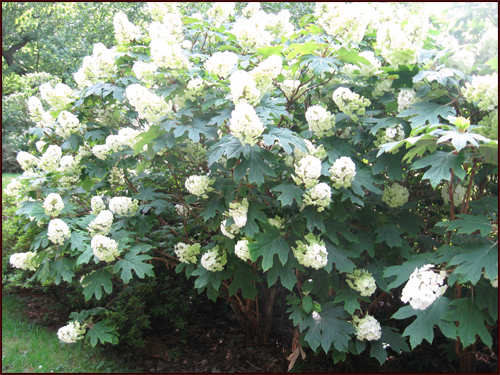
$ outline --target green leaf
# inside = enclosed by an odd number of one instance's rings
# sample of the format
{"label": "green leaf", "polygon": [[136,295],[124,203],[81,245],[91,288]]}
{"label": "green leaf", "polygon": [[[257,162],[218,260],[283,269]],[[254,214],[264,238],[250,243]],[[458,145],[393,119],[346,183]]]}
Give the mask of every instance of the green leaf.
{"label": "green leaf", "polygon": [[455,175],[463,180],[466,174],[462,166],[465,160],[465,155],[462,153],[456,155],[450,152],[437,151],[413,163],[411,169],[420,169],[428,166],[432,166],[423,174],[423,179],[429,179],[432,187],[436,189],[437,185],[444,180],[449,182],[451,178],[451,174],[450,170],[453,169]]}
{"label": "green leaf", "polygon": [[481,235],[484,237],[489,235],[492,229],[492,225],[489,220],[487,216],[483,215],[479,215],[457,214],[455,216],[462,220],[444,221],[438,222],[435,226],[445,227],[449,227],[446,229],[450,231],[453,230],[458,229],[457,233],[465,233],[470,234],[476,231],[481,231]]}
{"label": "green leaf", "polygon": [[148,131],[140,133],[137,137],[138,138],[142,138],[137,142],[135,143],[134,148],[134,156],[142,152],[143,147],[148,144],[153,140],[167,133],[163,130],[157,125],[152,125],[148,130]]}
{"label": "green leaf", "polygon": [[266,207],[265,204],[258,202],[249,202],[249,206],[247,214],[247,221],[246,225],[242,229],[242,233],[243,233],[252,238],[253,238],[254,234],[259,231],[259,226],[255,221],[257,220],[263,223],[268,223],[267,215],[258,210]]}
{"label": "green leaf", "polygon": [[369,66],[370,66],[370,62],[366,59],[365,58],[360,56],[358,52],[350,50],[348,50],[344,47],[341,47],[337,52],[337,58],[346,64],[350,63],[355,64],[359,66],[362,64]]}
{"label": "green leaf", "polygon": [[402,239],[399,234],[404,234],[402,230],[398,228],[393,223],[388,225],[382,226],[376,229],[375,232],[377,234],[376,241],[377,243],[381,243],[385,241],[389,247],[394,248],[392,247],[397,247],[402,245]]}
{"label": "green leaf", "polygon": [[496,197],[484,197],[476,201],[471,201],[470,204],[471,207],[475,208],[484,212],[489,212],[487,211],[498,213],[498,197],[494,196]]}
{"label": "green leaf", "polygon": [[256,183],[260,187],[264,182],[264,174],[269,175],[267,176],[275,177],[275,172],[263,159],[264,156],[270,156],[266,155],[267,151],[260,148],[252,148],[248,156],[241,159],[240,163],[235,167],[234,172],[234,179],[239,180],[247,173],[247,169],[249,169],[248,174],[250,183]]}
{"label": "green leaf", "polygon": [[408,305],[401,308],[391,317],[395,319],[405,319],[415,315],[417,318],[407,327],[403,333],[403,336],[409,336],[410,340],[410,344],[413,349],[425,339],[430,343],[432,343],[434,336],[434,331],[433,327],[437,325],[446,337],[454,339],[456,336],[456,328],[453,323],[443,319],[444,315],[449,311],[449,307],[450,301],[447,297],[441,296],[434,303],[424,310],[415,310],[409,305]]}
{"label": "green leaf", "polygon": [[87,284],[85,287],[83,292],[85,297],[85,301],[87,301],[94,295],[97,300],[100,300],[102,296],[102,288],[108,294],[112,292],[113,284],[111,280],[112,276],[108,269],[103,267],[99,269],[85,277],[85,281]]}
{"label": "green leaf", "polygon": [[259,48],[258,47],[257,51],[264,59],[270,56],[271,55],[276,55],[280,56],[282,51],[284,47],[283,45],[277,45],[279,46],[269,47],[271,46]]}
{"label": "green leaf", "polygon": [[149,187],[142,187],[138,188],[139,194],[132,196],[131,198],[140,200],[145,201],[151,201],[157,198],[161,198],[166,197],[164,193],[155,192],[156,189],[152,186],[147,186]]}
{"label": "green leaf", "polygon": [[300,329],[303,333],[308,328],[305,339],[315,352],[320,344],[326,354],[333,345],[339,352],[346,352],[348,348],[349,335],[355,333],[355,329],[353,325],[345,320],[340,320],[351,318],[342,306],[336,306],[331,301],[321,305],[321,312],[313,311],[300,325]]}
{"label": "green leaf", "polygon": [[217,210],[220,214],[228,210],[226,208],[223,204],[224,200],[223,198],[218,198],[209,200],[207,205],[206,210],[201,213],[200,216],[201,217],[206,221],[217,215]]}
{"label": "green leaf", "polygon": [[381,366],[382,365],[383,365],[387,359],[387,353],[386,349],[384,349],[383,345],[380,339],[376,341],[372,341],[370,345],[370,356],[378,360]]}
{"label": "green leaf", "polygon": [[99,339],[102,345],[108,342],[112,344],[118,344],[118,334],[113,327],[106,325],[108,322],[105,320],[96,323],[92,325],[92,327],[88,330],[86,334],[86,338],[90,338],[90,342],[93,347],[95,347]]}
{"label": "green leaf", "polygon": [[280,260],[283,266],[287,262],[289,251],[290,253],[290,247],[281,235],[279,229],[270,225],[263,225],[266,233],[258,232],[254,238],[256,242],[248,245],[252,261],[256,261],[261,256],[263,257],[262,264],[263,271],[266,271],[273,266],[273,258],[275,254],[278,254]]}
{"label": "green leaf", "polygon": [[293,147],[296,147],[303,152],[307,152],[307,147],[304,141],[294,132],[289,129],[285,128],[281,128],[273,127],[268,134],[263,135],[264,142],[268,145],[272,145],[275,143],[276,139],[287,154],[291,154],[293,151]]}
{"label": "green leaf", "polygon": [[255,269],[247,263],[237,260],[234,265],[234,268],[232,268],[233,273],[233,280],[229,286],[229,297],[235,294],[241,289],[242,294],[244,299],[255,299],[257,292],[255,285],[255,282],[260,282],[260,277],[255,273]]}
{"label": "green leaf", "polygon": [[187,130],[188,136],[193,142],[198,143],[200,139],[200,134],[204,135],[208,138],[214,138],[217,134],[217,128],[213,126],[208,126],[208,121],[197,118],[195,118],[187,124],[181,124],[177,126],[173,133],[175,137],[179,137],[183,135]]}
{"label": "green leaf", "polygon": [[459,266],[452,272],[460,274],[459,281],[461,284],[469,281],[474,285],[478,282],[481,276],[483,268],[484,268],[486,275],[492,280],[498,276],[498,269],[497,265],[498,259],[498,245],[482,237],[480,240],[469,242],[462,246],[462,252],[451,259],[448,266],[457,265]]}
{"label": "green leaf", "polygon": [[387,174],[391,180],[395,180],[398,181],[402,179],[404,162],[402,160],[402,155],[399,153],[395,155],[386,153],[384,153],[378,157],[376,162],[371,169],[374,174],[379,174],[385,169],[387,170]]}
{"label": "green leaf", "polygon": [[405,261],[402,265],[398,265],[392,266],[385,268],[383,273],[385,278],[393,276],[397,276],[395,280],[388,285],[388,290],[399,286],[408,280],[410,276],[415,270],[416,268],[420,268],[424,265],[429,263],[433,263],[436,258],[436,253],[421,253],[419,254],[413,254],[409,260]]}
{"label": "green leaf", "polygon": [[296,57],[298,54],[299,56],[304,55],[311,54],[320,46],[316,43],[312,42],[309,42],[305,43],[300,43],[302,44],[294,43],[289,45],[288,47],[287,60],[290,60]]}
{"label": "green leaf", "polygon": [[412,117],[409,120],[413,129],[421,126],[427,123],[432,124],[440,124],[439,116],[446,120],[450,116],[456,116],[456,110],[452,107],[446,106],[435,103],[427,102],[418,102],[411,105],[415,108],[406,109],[399,113],[398,117],[404,117],[416,115],[418,116]]}
{"label": "green leaf", "polygon": [[136,273],[139,278],[144,278],[145,274],[152,277],[154,276],[153,268],[152,264],[143,263],[143,261],[151,259],[151,256],[143,254],[141,255],[137,254],[143,249],[140,247],[131,247],[129,251],[125,255],[123,260],[120,260],[114,265],[113,272],[118,273],[121,269],[121,277],[123,281],[127,284],[132,277],[132,269]]}
{"label": "green leaf", "polygon": [[58,286],[62,278],[66,282],[70,283],[75,275],[73,272],[74,269],[72,260],[65,258],[61,258],[63,259],[58,259],[52,262],[50,267],[51,273],[50,277],[54,277],[54,283]]}
{"label": "green leaf", "polygon": [[439,82],[441,85],[446,86],[447,80],[448,77],[452,77],[455,75],[454,71],[448,68],[443,68],[445,69],[440,69],[439,71],[431,70],[426,70],[421,72],[413,77],[413,82],[417,82],[425,78],[430,82],[435,81]]}
{"label": "green leaf", "polygon": [[382,334],[380,339],[380,343],[385,343],[389,344],[392,349],[397,353],[399,353],[402,351],[411,351],[405,339],[403,338],[401,333],[397,332],[392,328],[387,326],[381,326]]}
{"label": "green leaf", "polygon": [[395,221],[398,225],[400,227],[404,230],[411,236],[415,238],[420,234],[420,229],[425,223],[418,218],[413,212],[407,211],[402,211],[395,215],[394,216]]}
{"label": "green leaf", "polygon": [[498,56],[496,56],[485,62],[485,65],[487,65],[491,66],[491,69],[498,72]]}
{"label": "green leaf", "polygon": [[480,153],[481,153],[485,160],[487,162],[498,166],[498,145],[496,144],[481,144],[479,148]]}
{"label": "green leaf", "polygon": [[307,55],[302,57],[301,61],[308,62],[308,68],[311,69],[316,76],[319,76],[326,71],[327,73],[331,67],[336,70],[337,66],[333,58],[325,57],[310,54],[312,55]]}
{"label": "green leaf", "polygon": [[287,262],[283,265],[277,262],[274,262],[272,268],[268,270],[267,278],[268,286],[272,286],[276,283],[278,276],[280,279],[281,285],[291,291],[297,282],[297,278],[293,268],[294,264],[298,264],[295,258],[291,252],[289,252],[288,258]]}
{"label": "green leaf", "polygon": [[460,299],[451,301],[449,305],[454,308],[448,311],[443,317],[443,319],[448,321],[452,324],[456,321],[460,322],[457,328],[457,336],[459,336],[463,346],[466,347],[476,342],[476,335],[478,335],[487,346],[491,348],[492,346],[492,338],[483,321],[488,319],[485,313],[477,307],[472,298],[462,298]]}
{"label": "green leaf", "polygon": [[251,151],[251,147],[247,144],[242,144],[237,138],[230,134],[220,139],[218,142],[211,146],[211,147],[207,153],[207,159],[209,167],[216,162],[224,155],[226,155],[228,159],[235,157],[239,158],[240,154],[247,155]]}
{"label": "green leaf", "polygon": [[498,289],[493,287],[489,281],[485,280],[482,282],[477,282],[475,289],[475,296],[474,294],[475,302],[479,309],[486,311],[487,308],[487,312],[494,320],[494,321],[498,320]]}
{"label": "green leaf", "polygon": [[279,195],[278,200],[282,202],[282,206],[291,205],[295,199],[300,206],[302,203],[302,197],[304,192],[301,188],[294,184],[288,183],[283,183],[271,189],[273,191],[283,193]]}
{"label": "green leaf", "polygon": [[355,257],[355,253],[334,245],[329,241],[325,239],[325,244],[328,254],[328,264],[324,267],[327,272],[330,272],[334,263],[336,268],[340,272],[352,273],[356,265],[347,257]]}
{"label": "green leaf", "polygon": [[362,197],[366,196],[363,187],[372,192],[377,194],[381,194],[382,190],[373,184],[379,183],[383,183],[384,180],[382,176],[379,175],[375,176],[372,173],[371,169],[367,168],[357,168],[355,177],[351,187],[354,193]]}
{"label": "green leaf", "polygon": [[312,297],[309,295],[305,296],[304,296],[302,300],[302,308],[307,314],[313,310],[314,305]]}
{"label": "green leaf", "polygon": [[391,69],[387,69],[386,72],[387,74],[392,75],[396,74],[399,76],[392,82],[391,88],[397,89],[405,86],[409,88],[413,87],[413,77],[417,75],[419,71],[418,65],[412,66],[411,69],[408,66],[404,65],[397,70]]}
{"label": "green leaf", "polygon": [[[271,115],[276,118],[280,118],[282,115],[290,119],[290,115],[286,109],[285,105],[287,100],[283,98],[271,98],[270,93],[266,93],[261,100],[259,106],[254,109],[259,116],[263,120],[267,118]],[[265,125],[267,121],[263,121]]]}
{"label": "green leaf", "polygon": [[344,308],[349,314],[353,315],[355,310],[360,308],[360,303],[358,299],[368,302],[370,302],[370,298],[361,296],[359,292],[351,288],[346,284],[344,284],[337,294],[335,298],[335,303],[344,302]]}
{"label": "green leaf", "polygon": [[327,216],[325,212],[318,212],[314,206],[306,206],[302,212],[302,216],[307,219],[307,229],[311,232],[313,232],[314,228],[318,228],[321,232],[325,232],[325,226],[323,221],[325,220]]}

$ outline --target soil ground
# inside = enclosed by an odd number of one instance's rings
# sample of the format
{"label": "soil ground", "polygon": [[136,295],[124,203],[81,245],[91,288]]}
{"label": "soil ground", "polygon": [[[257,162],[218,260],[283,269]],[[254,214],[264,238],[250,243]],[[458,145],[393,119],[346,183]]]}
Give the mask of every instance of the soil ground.
{"label": "soil ground", "polygon": [[[110,352],[115,361],[127,360],[133,369],[142,373],[287,373],[289,363],[286,358],[291,354],[292,328],[288,323],[276,322],[276,328],[270,334],[269,344],[265,346],[258,346],[251,343],[244,335],[232,312],[224,312],[220,305],[209,301],[205,306],[203,317],[192,322],[183,333],[157,327],[148,337],[144,348],[135,348],[124,346],[109,346]],[[426,340],[411,353],[399,354],[389,349],[387,361],[381,367],[376,359],[370,357],[367,349],[359,356],[347,356],[346,361],[334,363],[333,359],[322,352],[316,355],[308,348],[305,348],[306,359],[299,358],[291,372],[306,373],[458,373],[459,365],[453,353],[446,353],[447,338],[437,336],[431,346]],[[35,290],[25,290],[18,292],[24,299],[28,312],[28,319],[44,324],[56,333],[58,328],[66,324],[68,316],[63,307],[57,308],[58,302],[51,296]],[[498,356],[486,348],[479,348],[476,357],[476,373],[498,373]],[[498,351],[498,333],[494,332],[494,350]]]}

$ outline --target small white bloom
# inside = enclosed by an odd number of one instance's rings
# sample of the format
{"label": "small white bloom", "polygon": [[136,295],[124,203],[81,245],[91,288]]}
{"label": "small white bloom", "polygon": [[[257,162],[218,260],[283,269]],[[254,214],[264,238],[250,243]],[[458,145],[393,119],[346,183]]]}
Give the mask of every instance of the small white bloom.
{"label": "small white bloom", "polygon": [[295,172],[297,176],[291,175],[297,185],[304,184],[308,188],[312,187],[318,183],[318,179],[321,175],[322,167],[322,163],[320,159],[316,157],[311,155],[307,155],[299,161],[298,165],[295,163]]}
{"label": "small white bloom", "polygon": [[91,238],[97,234],[105,236],[109,234],[111,227],[113,223],[113,215],[111,211],[107,210],[102,210],[97,216],[89,225],[88,228]]}
{"label": "small white bloom", "polygon": [[248,201],[245,197],[241,203],[237,202],[234,202],[230,203],[230,209],[228,213],[228,215],[232,217],[234,221],[234,223],[238,228],[242,228],[246,225],[247,221],[247,216],[249,205]]}
{"label": "small white bloom", "polygon": [[364,270],[354,270],[353,274],[346,274],[346,281],[351,288],[360,292],[362,296],[370,296],[374,293],[376,289],[376,285],[375,280],[370,272]]}
{"label": "small white bloom", "polygon": [[324,208],[330,204],[331,200],[331,188],[325,183],[319,183],[314,186],[306,192],[303,196],[303,203],[302,208],[309,205],[317,206],[318,207],[317,211],[320,212],[324,211]]}
{"label": "small white bloom", "polygon": [[92,238],[91,242],[91,246],[93,250],[95,256],[101,261],[111,262],[115,260],[115,258],[121,253],[118,249],[118,243],[114,240],[110,238],[98,234]]}
{"label": "small white bloom", "polygon": [[209,72],[218,76],[221,78],[226,78],[237,63],[238,61],[238,57],[235,53],[228,51],[222,52],[217,52],[212,55],[204,64],[204,68]]}
{"label": "small white bloom", "polygon": [[91,213],[95,215],[98,215],[101,211],[105,209],[105,205],[103,200],[102,197],[98,196],[94,196],[91,200]]}
{"label": "small white bloom", "polygon": [[250,254],[248,246],[249,242],[248,240],[244,239],[245,240],[240,240],[236,243],[235,248],[235,254],[241,259],[245,261],[250,260],[251,260]]}
{"label": "small white bloom", "polygon": [[241,144],[248,144],[252,146],[256,144],[259,138],[262,134],[264,130],[264,127],[254,108],[250,104],[244,103],[238,103],[235,107],[231,114],[230,126],[230,130],[233,135],[240,140]]}
{"label": "small white bloom", "polygon": [[109,204],[109,208],[114,214],[129,217],[134,216],[138,209],[139,205],[139,201],[128,197],[115,197],[110,200]]}
{"label": "small white bloom", "polygon": [[71,233],[70,229],[68,226],[63,220],[59,219],[53,219],[49,222],[48,229],[48,236],[49,240],[56,244],[63,245],[66,239],[70,239]]}
{"label": "small white bloom", "polygon": [[356,329],[356,335],[358,340],[362,341],[366,339],[368,341],[372,341],[380,339],[382,333],[380,323],[373,317],[367,314],[364,318],[361,319],[356,316],[353,316],[353,324]]}
{"label": "small white bloom", "polygon": [[206,269],[213,272],[222,271],[224,266],[227,262],[227,257],[225,251],[220,251],[218,246],[216,246],[210,250],[202,255],[201,261],[201,265]]}
{"label": "small white bloom", "polygon": [[341,187],[347,188],[351,186],[356,174],[356,167],[354,163],[350,157],[341,157],[335,161],[329,171],[331,175],[330,178],[332,180],[334,188],[338,189]]}
{"label": "small white bloom", "polygon": [[197,260],[196,256],[200,254],[201,250],[201,244],[197,243],[190,245],[182,242],[178,242],[174,247],[174,251],[177,256],[181,262],[196,264]]}
{"label": "small white bloom", "polygon": [[35,252],[25,252],[23,253],[16,253],[11,255],[9,259],[11,265],[16,268],[35,271],[37,266],[39,266],[34,262],[33,258],[38,254]]}
{"label": "small white bloom", "polygon": [[57,333],[59,340],[66,343],[74,343],[79,340],[83,339],[83,334],[85,333],[85,329],[82,329],[78,321],[74,321],[65,326],[60,328]]}
{"label": "small white bloom", "polygon": [[38,165],[39,161],[36,157],[29,153],[24,151],[20,151],[17,155],[16,159],[21,166],[23,170],[27,171]]}
{"label": "small white bloom", "polygon": [[209,197],[205,194],[213,190],[210,186],[213,181],[207,176],[190,176],[187,180],[186,178],[185,186],[189,193],[206,199]]}
{"label": "small white bloom", "polygon": [[54,217],[58,216],[60,212],[64,209],[64,204],[60,195],[56,193],[52,193],[48,195],[44,201],[43,206],[44,209],[46,214],[50,216]]}
{"label": "small white bloom", "polygon": [[396,207],[403,206],[408,200],[409,196],[409,192],[407,188],[398,184],[397,182],[392,185],[385,188],[382,194],[382,200],[387,203],[390,207],[394,208]]}
{"label": "small white bloom", "polygon": [[297,259],[299,263],[307,267],[311,267],[317,269],[321,268],[327,265],[327,253],[325,245],[323,240],[321,240],[312,233],[308,233],[305,237],[305,241],[307,239],[308,245],[301,241],[296,241],[297,247],[292,249],[294,255]]}
{"label": "small white bloom", "polygon": [[405,303],[409,302],[413,309],[424,310],[442,295],[447,290],[447,285],[443,285],[446,274],[445,270],[438,273],[431,270],[433,266],[432,264],[427,264],[420,268],[415,268],[415,271],[411,274],[409,279],[402,292],[401,299]]}
{"label": "small white bloom", "polygon": [[62,151],[60,147],[56,145],[49,145],[45,152],[39,160],[38,165],[41,169],[47,172],[55,172],[59,166],[60,161],[62,156]]}

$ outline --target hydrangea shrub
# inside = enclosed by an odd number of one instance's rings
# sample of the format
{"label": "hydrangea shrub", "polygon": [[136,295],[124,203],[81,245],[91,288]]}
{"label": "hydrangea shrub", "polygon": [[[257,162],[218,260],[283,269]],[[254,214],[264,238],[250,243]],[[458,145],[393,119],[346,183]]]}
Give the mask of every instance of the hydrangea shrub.
{"label": "hydrangea shrub", "polygon": [[[368,344],[371,355],[384,363],[387,346],[407,351],[426,340],[432,343],[435,325],[447,337],[458,342],[459,356],[478,340],[492,347],[491,327],[497,322],[498,238],[498,97],[496,48],[461,51],[440,42],[442,34],[425,11],[414,12],[392,3],[359,4],[317,3],[314,14],[303,16],[298,26],[291,23],[288,10],[270,15],[253,2],[237,13],[234,3],[214,3],[203,13],[181,15],[174,3],[147,3],[154,22],[143,30],[129,22],[122,12],[114,20],[117,45],[109,49],[98,43],[75,76],[76,89],[63,85],[40,87],[41,98],[30,98],[30,111],[36,126],[30,130],[32,152],[17,155],[24,174],[6,190],[20,202],[19,213],[41,228],[30,253],[14,254],[11,265],[35,271],[32,277],[42,282],[75,283],[87,298],[98,298],[135,278],[154,277],[155,267],[176,267],[177,272],[196,278],[195,287],[212,299],[223,298],[234,307],[246,335],[266,344],[278,295],[285,296],[297,339],[291,359],[294,363],[303,345],[332,354],[335,361],[363,352]],[[117,342],[117,336],[100,309],[72,313],[70,324],[59,331],[61,341]],[[395,321],[417,315],[402,332],[394,328]],[[468,56],[472,53],[481,54],[481,63]]]}

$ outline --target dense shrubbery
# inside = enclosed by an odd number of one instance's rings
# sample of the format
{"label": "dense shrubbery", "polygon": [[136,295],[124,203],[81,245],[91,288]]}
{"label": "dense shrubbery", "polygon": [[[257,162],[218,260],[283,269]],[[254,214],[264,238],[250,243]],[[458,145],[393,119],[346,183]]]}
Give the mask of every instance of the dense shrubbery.
{"label": "dense shrubbery", "polygon": [[[109,49],[98,43],[75,75],[77,91],[61,84],[40,86],[42,102],[34,96],[28,103],[35,126],[29,131],[36,150],[17,155],[25,174],[9,188],[20,204],[19,214],[34,220],[25,227],[42,226],[29,252],[10,257],[14,266],[35,271],[33,278],[42,282],[81,284],[86,301],[120,290],[137,278],[153,277],[166,265],[195,278],[194,287],[214,300],[220,297],[233,307],[246,334],[261,344],[266,343],[277,298],[286,295],[290,317],[297,328],[290,361],[293,366],[304,345],[330,353],[336,362],[366,349],[383,364],[388,346],[397,351],[409,351],[424,340],[433,341],[435,327],[455,342],[463,365],[478,339],[492,347],[491,329],[497,325],[498,241],[498,139],[497,47],[487,32],[475,49],[462,47],[436,28],[422,8],[411,11],[401,5],[320,3],[294,27],[289,12],[265,13],[253,2],[235,14],[234,3],[214,3],[209,9],[182,17],[174,3],[147,3],[153,20],[145,31],[129,22],[124,14],[115,15],[116,48]],[[60,331],[62,341],[118,342],[115,328],[101,307],[72,313],[72,323]],[[388,318],[380,301],[389,294],[408,304]],[[401,332],[393,330],[395,320],[418,317]]]}

